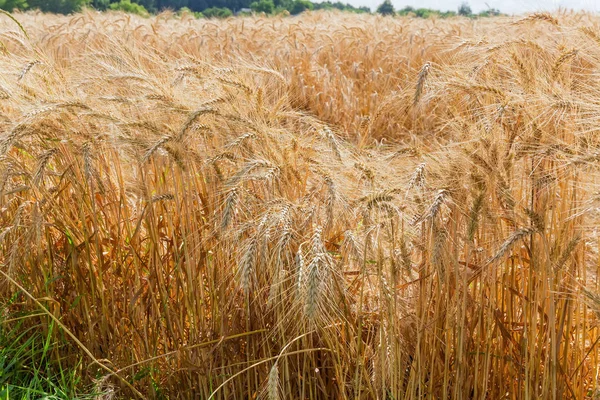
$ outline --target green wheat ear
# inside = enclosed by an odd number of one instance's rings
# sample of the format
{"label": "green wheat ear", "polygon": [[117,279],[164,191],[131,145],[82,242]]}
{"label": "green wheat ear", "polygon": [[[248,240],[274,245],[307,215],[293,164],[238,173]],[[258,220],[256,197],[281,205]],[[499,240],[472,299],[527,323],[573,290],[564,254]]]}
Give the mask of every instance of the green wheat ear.
{"label": "green wheat ear", "polygon": [[4,10],[1,10],[0,8],[0,13],[1,13],[7,16],[16,23],[27,39],[30,40],[29,36],[24,28],[21,24],[16,18],[12,16],[12,14]]}

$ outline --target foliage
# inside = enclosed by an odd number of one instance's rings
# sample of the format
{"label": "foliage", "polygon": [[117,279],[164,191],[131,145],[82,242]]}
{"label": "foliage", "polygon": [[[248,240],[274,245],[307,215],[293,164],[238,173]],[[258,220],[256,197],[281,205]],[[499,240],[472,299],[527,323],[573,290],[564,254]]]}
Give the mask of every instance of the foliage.
{"label": "foliage", "polygon": [[274,6],[273,0],[259,0],[258,2],[254,2],[250,4],[250,8],[255,12],[263,12],[267,14],[271,14],[273,13],[275,9],[275,4]]}
{"label": "foliage", "polygon": [[110,4],[111,4],[110,0],[90,0],[92,1],[88,4],[94,9],[100,11],[104,11],[108,9]]}
{"label": "foliage", "polygon": [[464,16],[470,16],[472,15],[472,11],[471,8],[467,2],[463,2],[459,7],[458,12],[459,15]]}
{"label": "foliage", "polygon": [[[143,8],[149,12],[153,12],[153,13],[159,10],[165,8],[160,4],[158,3],[162,0],[136,0],[132,3],[137,4],[138,4],[143,7]],[[138,9],[136,9],[136,12],[141,11]],[[110,0],[113,1],[115,0]]]}
{"label": "foliage", "polygon": [[349,4],[340,2],[340,1],[335,2],[327,1],[313,3],[315,10],[326,10],[337,9],[343,11],[348,11],[356,13],[370,13],[370,9],[366,6],[362,6],[357,8]]}
{"label": "foliage", "polygon": [[[249,8],[256,12],[268,14],[281,14],[286,10],[291,14],[296,15],[308,10],[330,10],[334,9],[356,13],[371,13],[370,9],[364,6],[356,7],[346,3],[327,1],[314,3],[309,0],[168,0],[126,0],[122,1],[108,0],[29,0],[30,4],[25,0],[0,0],[0,8],[5,10],[37,8],[45,12],[53,12],[67,14],[80,10],[84,5],[89,5],[98,10],[117,10],[140,15],[146,15],[168,9],[174,10],[189,9],[197,17],[204,15],[209,18],[225,18],[244,8]],[[408,15],[423,18],[434,16],[443,18],[455,16],[456,12],[449,11],[443,12],[438,10],[422,8],[415,9],[408,6],[398,12],[399,15]],[[385,0],[377,9],[378,14],[391,15],[396,14],[391,0]],[[491,8],[478,14],[478,16],[483,17],[500,15],[498,10]],[[469,5],[465,3],[460,8],[461,15],[472,16]]]}
{"label": "foliage", "polygon": [[428,18],[433,16],[441,18],[448,18],[456,16],[456,12],[452,11],[442,11],[436,10],[429,8],[414,8],[410,6],[405,6],[402,10],[398,11],[398,15],[409,16],[421,18]]}
{"label": "foliage", "polygon": [[410,6],[408,6],[399,11],[398,10],[398,15],[407,16],[412,16],[420,18],[428,18],[434,16],[442,18],[446,18],[456,16],[458,13],[451,11],[447,11],[443,12],[438,10],[433,9],[421,8],[416,9]]}
{"label": "foliage", "polygon": [[377,7],[377,12],[383,15],[391,15],[395,14],[395,10],[393,5],[390,0],[384,0],[384,2]]}
{"label": "foliage", "polygon": [[[231,12],[240,10],[242,8],[248,8],[252,0],[187,0],[187,4],[184,5],[195,11],[200,11],[204,13],[204,10],[209,9],[223,9],[227,8]],[[212,17],[214,17],[215,10],[209,11]]]}
{"label": "foliage", "polygon": [[110,4],[109,7],[112,10],[119,11],[123,11],[128,13],[146,16],[148,15],[148,11],[141,4],[133,3],[129,0],[120,0],[119,2]]}
{"label": "foliage", "polygon": [[221,18],[219,19],[231,17],[233,14],[231,10],[225,7],[212,7],[206,9],[202,12],[205,17],[208,18]]}
{"label": "foliage", "polygon": [[493,8],[489,8],[489,9],[482,11],[476,15],[480,16],[478,17],[493,17],[502,15],[502,12],[501,14],[500,10]]}
{"label": "foliage", "polygon": [[11,12],[16,9],[20,10],[24,10],[28,8],[27,0],[0,0],[0,9],[5,10]]}
{"label": "foliage", "polygon": [[292,15],[296,15],[301,13],[307,10],[312,10],[313,8],[313,4],[308,0],[294,0],[292,3],[291,8],[288,9],[289,11]]}
{"label": "foliage", "polygon": [[38,9],[44,12],[51,12],[63,14],[68,14],[76,12],[82,9],[85,5],[89,4],[89,0],[28,0],[29,8],[34,9]]}
{"label": "foliage", "polygon": [[[442,18],[447,18],[454,17],[458,15],[458,13],[454,11],[442,11],[434,9],[422,8],[416,8],[409,6],[407,6],[397,12],[398,15],[405,16],[409,16],[421,18],[437,17]],[[499,10],[492,8],[482,11],[475,15],[470,13],[470,9],[462,8],[463,12],[468,14],[460,14],[469,17],[493,17],[503,15]]]}
{"label": "foliage", "polygon": [[203,13],[199,12],[195,12],[187,7],[183,7],[178,10],[178,14],[182,16],[187,15],[191,15],[196,18],[204,18],[204,17]]}

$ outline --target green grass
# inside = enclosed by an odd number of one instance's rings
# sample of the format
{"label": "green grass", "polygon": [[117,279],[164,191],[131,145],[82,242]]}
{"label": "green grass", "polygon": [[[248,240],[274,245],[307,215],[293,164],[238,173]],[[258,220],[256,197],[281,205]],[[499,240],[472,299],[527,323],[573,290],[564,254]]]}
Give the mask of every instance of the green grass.
{"label": "green grass", "polygon": [[[32,324],[33,320],[39,318],[40,314],[27,314],[8,318],[3,318],[0,322],[0,400],[15,399],[22,400],[29,399],[64,400],[97,398],[95,394],[82,394],[81,375],[80,371],[81,361],[75,363],[76,367],[64,368],[61,361],[64,357],[66,343],[52,321],[46,327],[42,323]],[[56,352],[63,356],[56,357]]]}

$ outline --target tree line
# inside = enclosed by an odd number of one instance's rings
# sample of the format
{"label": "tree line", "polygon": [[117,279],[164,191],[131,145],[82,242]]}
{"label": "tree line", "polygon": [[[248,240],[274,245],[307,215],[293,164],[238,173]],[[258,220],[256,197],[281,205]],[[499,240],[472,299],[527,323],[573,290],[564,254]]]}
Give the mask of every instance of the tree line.
{"label": "tree line", "polygon": [[[357,7],[338,1],[333,2],[329,0],[318,2],[313,2],[309,0],[0,0],[0,9],[7,11],[37,9],[44,12],[67,14],[78,11],[87,6],[101,11],[108,10],[118,10],[141,15],[147,15],[169,9],[176,11],[186,11],[192,13],[197,17],[216,18],[225,18],[235,15],[253,13],[278,14],[287,14],[296,15],[308,10],[330,10],[334,9],[356,13],[371,13],[371,9],[365,6]],[[432,9],[407,7],[396,11],[390,0],[386,0],[376,8],[376,12],[383,15],[410,15],[416,17],[427,18],[431,16],[446,17],[461,15],[472,17],[477,16],[492,16],[501,14],[498,10],[490,9],[475,15],[467,3],[463,3],[456,12],[452,11],[441,11]]]}
{"label": "tree line", "polygon": [[488,17],[501,15],[500,11],[491,7],[476,14],[473,13],[471,8],[468,3],[464,2],[460,5],[457,11],[442,11],[434,9],[422,8],[416,8],[409,6],[407,6],[400,10],[396,11],[391,1],[392,0],[384,0],[384,2],[377,7],[377,12],[383,15],[394,15],[413,16],[423,18],[427,18],[431,16],[435,16],[445,18],[459,15],[473,18],[474,17]]}

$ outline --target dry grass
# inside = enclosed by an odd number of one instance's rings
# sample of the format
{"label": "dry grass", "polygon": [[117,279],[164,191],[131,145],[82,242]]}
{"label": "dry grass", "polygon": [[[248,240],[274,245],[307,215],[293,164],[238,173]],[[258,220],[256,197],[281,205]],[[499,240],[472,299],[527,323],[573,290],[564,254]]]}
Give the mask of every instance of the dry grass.
{"label": "dry grass", "polygon": [[[105,369],[90,362],[85,374],[112,386],[124,397],[134,393],[122,381],[127,380],[146,397],[195,398],[405,399],[420,398],[580,398],[597,396],[599,366],[598,208],[599,116],[600,18],[584,14],[537,14],[524,18],[418,20],[321,13],[292,18],[241,18],[222,21],[199,20],[165,14],[146,19],[118,14],[86,13],[69,17],[16,14],[28,37],[8,17],[0,24],[0,125],[0,262],[3,270],[57,317]],[[17,289],[6,280],[0,288],[7,299]],[[11,309],[36,306],[23,296]]]}

